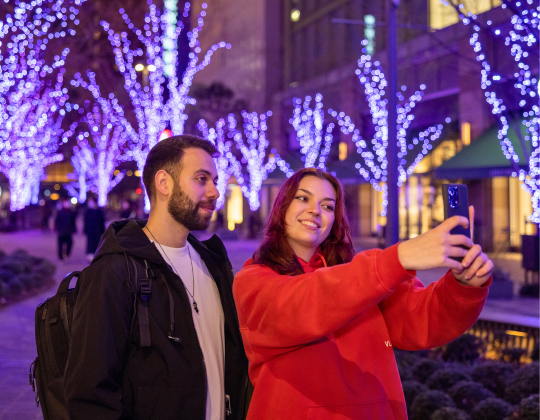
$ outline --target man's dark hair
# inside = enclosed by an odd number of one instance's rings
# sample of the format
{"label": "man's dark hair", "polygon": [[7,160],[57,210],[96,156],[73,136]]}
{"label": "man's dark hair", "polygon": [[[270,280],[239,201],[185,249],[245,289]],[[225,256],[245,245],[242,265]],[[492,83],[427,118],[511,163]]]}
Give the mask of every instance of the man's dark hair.
{"label": "man's dark hair", "polygon": [[171,137],[158,142],[149,152],[143,171],[143,182],[151,202],[154,198],[156,193],[155,188],[154,181],[156,173],[161,170],[165,170],[177,182],[181,166],[181,160],[184,154],[184,149],[195,148],[201,149],[207,152],[213,157],[217,157],[219,154],[215,146],[209,141],[199,137],[191,135],[180,135]]}

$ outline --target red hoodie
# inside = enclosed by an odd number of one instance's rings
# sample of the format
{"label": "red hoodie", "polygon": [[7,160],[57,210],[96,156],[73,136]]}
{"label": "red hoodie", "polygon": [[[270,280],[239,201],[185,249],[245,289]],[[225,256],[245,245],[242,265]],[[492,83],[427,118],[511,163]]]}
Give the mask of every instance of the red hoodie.
{"label": "red hoodie", "polygon": [[248,420],[298,420],[343,420],[347,419],[378,420],[407,419],[406,406],[392,347],[408,350],[427,349],[444,344],[458,337],[474,323],[481,311],[488,292],[487,287],[474,288],[459,284],[450,271],[439,281],[425,288],[412,271],[405,270],[399,262],[396,245],[384,250],[374,249],[357,254],[350,263],[323,268],[323,261],[317,252],[308,263],[300,260],[305,274],[295,276],[281,275],[264,265],[252,265],[249,259],[235,278],[233,289],[245,350],[250,362],[249,375],[255,388],[248,414]]}

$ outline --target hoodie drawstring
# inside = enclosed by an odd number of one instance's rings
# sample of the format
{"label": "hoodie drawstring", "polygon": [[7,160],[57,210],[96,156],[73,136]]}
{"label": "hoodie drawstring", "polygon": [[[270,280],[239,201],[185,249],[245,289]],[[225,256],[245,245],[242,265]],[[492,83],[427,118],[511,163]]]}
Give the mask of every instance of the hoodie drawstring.
{"label": "hoodie drawstring", "polygon": [[318,256],[322,259],[324,267],[327,267],[327,264],[325,259],[321,253],[318,253]]}

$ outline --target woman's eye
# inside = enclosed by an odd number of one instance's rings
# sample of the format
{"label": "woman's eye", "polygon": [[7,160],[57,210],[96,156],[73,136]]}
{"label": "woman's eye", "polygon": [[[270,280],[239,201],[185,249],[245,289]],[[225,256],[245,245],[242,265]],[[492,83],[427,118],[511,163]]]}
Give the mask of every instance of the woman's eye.
{"label": "woman's eye", "polygon": [[330,211],[334,211],[334,207],[330,205],[327,205],[323,207],[327,207],[325,208]]}
{"label": "woman's eye", "polygon": [[307,198],[304,196],[299,196],[295,197],[295,198],[301,201],[307,201]]}
{"label": "woman's eye", "polygon": [[204,177],[198,177],[197,180],[201,181],[199,182],[203,182],[207,179]]}

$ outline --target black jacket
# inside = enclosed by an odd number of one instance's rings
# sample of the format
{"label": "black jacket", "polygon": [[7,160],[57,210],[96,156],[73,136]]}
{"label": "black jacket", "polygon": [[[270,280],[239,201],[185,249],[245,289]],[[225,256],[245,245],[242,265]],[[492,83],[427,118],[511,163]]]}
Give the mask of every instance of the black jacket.
{"label": "black jacket", "polygon": [[[171,271],[159,252],[142,231],[146,221],[132,219],[113,223],[106,231],[92,264],[83,271],[77,285],[79,289],[73,318],[71,346],[64,377],[66,402],[72,420],[86,419],[181,420],[205,420],[206,376],[203,357],[194,326],[189,299],[180,279]],[[247,384],[247,362],[240,334],[232,293],[233,272],[223,244],[217,235],[202,243],[189,234],[188,241],[201,256],[218,287],[225,318],[225,393],[230,396],[231,415],[225,418],[238,420],[243,418]],[[156,274],[149,303],[151,348],[140,348],[139,343],[139,326],[134,311],[134,293],[132,284],[129,280],[127,262],[124,253],[147,261]],[[175,305],[175,335],[183,340],[178,343],[167,339],[170,318],[168,293],[165,281],[169,284]]]}
{"label": "black jacket", "polygon": [[71,209],[61,208],[57,213],[55,220],[55,229],[58,233],[58,235],[70,235],[76,232],[76,219],[77,213]]}

